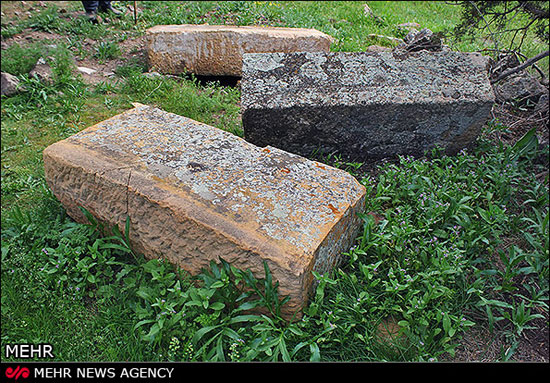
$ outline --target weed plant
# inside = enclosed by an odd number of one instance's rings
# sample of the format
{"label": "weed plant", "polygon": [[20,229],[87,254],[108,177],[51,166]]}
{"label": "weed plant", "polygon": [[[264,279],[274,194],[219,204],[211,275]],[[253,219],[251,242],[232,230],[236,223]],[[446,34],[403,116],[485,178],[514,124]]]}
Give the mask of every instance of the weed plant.
{"label": "weed plant", "polygon": [[104,42],[106,41],[101,41],[96,45],[94,57],[97,58],[100,63],[102,63],[109,59],[113,59],[120,56],[120,49],[117,43],[112,41]]}

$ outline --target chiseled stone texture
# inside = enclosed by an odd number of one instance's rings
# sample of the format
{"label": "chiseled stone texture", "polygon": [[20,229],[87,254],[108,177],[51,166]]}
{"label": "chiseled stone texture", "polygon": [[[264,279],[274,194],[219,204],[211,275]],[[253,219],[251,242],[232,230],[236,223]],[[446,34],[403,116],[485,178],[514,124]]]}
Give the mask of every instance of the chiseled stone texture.
{"label": "chiseled stone texture", "polygon": [[419,52],[413,53],[373,52],[341,53],[279,53],[245,54],[243,64],[242,93],[243,124],[246,140],[260,146],[269,145],[309,157],[314,151],[324,154],[336,153],[353,160],[373,159],[403,155],[421,155],[438,144],[451,155],[474,142],[489,114],[494,101],[494,95],[486,73],[486,59],[477,53],[443,52]]}
{"label": "chiseled stone texture", "polygon": [[241,76],[242,60],[243,53],[260,52],[328,52],[333,38],[323,33],[313,29],[248,26],[206,25],[158,25],[147,30],[147,51],[150,69],[169,74],[177,74],[188,72],[200,75],[225,76]]}
{"label": "chiseled stone texture", "polygon": [[123,229],[127,215],[131,223],[130,239],[134,248],[148,257],[162,257],[192,273],[196,273],[220,257],[243,269],[249,268],[257,277],[264,277],[263,260],[267,262],[274,279],[279,281],[281,294],[291,297],[283,314],[290,315],[299,310],[307,300],[307,294],[313,280],[311,271],[327,272],[338,263],[341,253],[347,251],[355,239],[361,225],[356,213],[364,210],[365,188],[347,173],[272,147],[259,148],[232,134],[178,115],[168,113],[152,107],[139,106],[86,129],[45,149],[43,154],[46,179],[55,196],[61,201],[70,216],[81,222],[87,222],[78,206],[84,207],[100,221]]}

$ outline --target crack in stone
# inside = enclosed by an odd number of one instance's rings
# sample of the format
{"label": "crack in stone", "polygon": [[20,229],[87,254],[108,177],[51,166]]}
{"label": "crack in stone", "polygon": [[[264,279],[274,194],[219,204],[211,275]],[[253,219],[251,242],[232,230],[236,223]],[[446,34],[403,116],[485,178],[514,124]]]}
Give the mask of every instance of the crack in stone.
{"label": "crack in stone", "polygon": [[127,189],[126,192],[126,217],[129,217],[129,188],[132,171],[130,169],[128,176],[127,184],[126,189]]}

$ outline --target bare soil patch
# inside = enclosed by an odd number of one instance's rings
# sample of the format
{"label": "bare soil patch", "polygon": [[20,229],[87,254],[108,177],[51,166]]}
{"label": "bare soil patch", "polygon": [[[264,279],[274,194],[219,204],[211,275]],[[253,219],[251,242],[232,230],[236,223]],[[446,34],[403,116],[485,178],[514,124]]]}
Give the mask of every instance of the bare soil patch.
{"label": "bare soil patch", "polygon": [[[96,48],[101,41],[92,39],[87,37],[82,40],[82,49],[86,54],[79,53],[75,47],[70,49],[75,53],[74,62],[76,67],[85,67],[95,71],[90,74],[75,70],[75,75],[81,75],[83,80],[88,84],[95,85],[99,83],[113,80],[115,71],[120,66],[130,61],[143,63],[147,61],[145,49],[144,40],[141,36],[127,36],[124,40],[118,43],[120,54],[117,58],[102,60],[97,59],[94,55]],[[40,12],[50,5],[55,4],[58,8],[60,17],[68,19],[75,18],[84,14],[81,3],[77,1],[79,8],[75,11],[75,2],[61,1],[53,1],[49,2],[37,1],[18,2],[12,1],[2,1],[2,25],[13,25],[22,21],[31,16],[33,12]],[[50,45],[67,42],[68,36],[53,32],[49,32],[25,28],[20,32],[8,38],[2,38],[1,45],[2,50],[9,48],[13,43],[23,47],[39,42],[43,42]],[[102,18],[100,22],[109,23],[109,18]]]}

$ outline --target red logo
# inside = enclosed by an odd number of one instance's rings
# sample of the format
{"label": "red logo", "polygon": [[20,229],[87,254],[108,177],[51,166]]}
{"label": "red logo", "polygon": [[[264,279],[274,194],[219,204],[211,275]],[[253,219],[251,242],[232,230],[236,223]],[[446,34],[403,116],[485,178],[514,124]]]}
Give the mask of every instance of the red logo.
{"label": "red logo", "polygon": [[17,366],[15,369],[8,367],[5,372],[6,377],[10,379],[14,379],[16,380],[20,377],[24,378],[23,379],[27,378],[30,374],[29,368]]}

